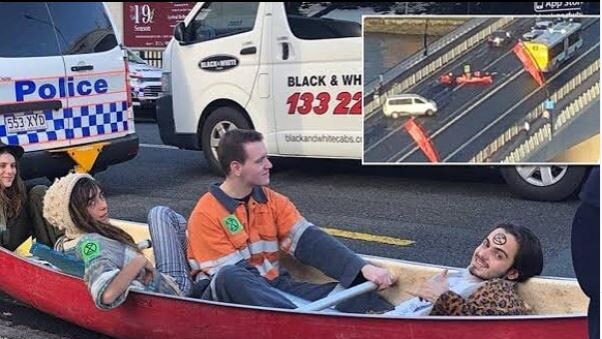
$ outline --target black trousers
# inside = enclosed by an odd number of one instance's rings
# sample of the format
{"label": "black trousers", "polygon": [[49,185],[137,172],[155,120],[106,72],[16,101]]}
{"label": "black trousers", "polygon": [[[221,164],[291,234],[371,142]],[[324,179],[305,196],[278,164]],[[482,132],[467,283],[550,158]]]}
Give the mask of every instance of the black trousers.
{"label": "black trousers", "polygon": [[590,300],[588,311],[589,339],[598,339],[600,336],[599,316],[600,312],[600,292],[599,288],[600,264],[600,246],[599,242],[600,232],[600,208],[585,203],[582,203],[576,212],[573,221],[571,233],[571,246],[573,265],[579,285]]}

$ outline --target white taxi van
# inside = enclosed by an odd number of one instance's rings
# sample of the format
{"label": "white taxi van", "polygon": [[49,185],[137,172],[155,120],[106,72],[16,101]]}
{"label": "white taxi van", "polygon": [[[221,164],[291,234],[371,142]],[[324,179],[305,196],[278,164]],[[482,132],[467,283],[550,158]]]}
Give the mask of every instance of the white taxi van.
{"label": "white taxi van", "polygon": [[362,144],[361,115],[362,68],[360,52],[362,44],[361,26],[358,22],[325,18],[317,11],[295,3],[241,2],[207,2],[197,4],[183,22],[176,27],[175,35],[164,53],[164,84],[167,95],[158,101],[157,118],[162,139],[167,144],[188,149],[202,149],[212,169],[219,171],[216,150],[220,135],[231,128],[253,128],[264,133],[269,154],[289,156],[346,158],[359,158]]}
{"label": "white taxi van", "polygon": [[135,133],[124,53],[120,45],[108,12],[102,2],[82,3],[5,3],[0,3],[0,88],[0,140],[6,144],[22,146],[26,152],[21,164],[22,176],[26,178],[60,176],[77,166],[85,171],[100,171],[111,165],[134,158],[138,151],[138,139]]}
{"label": "white taxi van", "polygon": [[433,101],[416,94],[403,94],[394,96],[388,98],[383,106],[383,114],[388,117],[396,118],[401,116],[424,115],[430,116],[437,112],[437,104]]}

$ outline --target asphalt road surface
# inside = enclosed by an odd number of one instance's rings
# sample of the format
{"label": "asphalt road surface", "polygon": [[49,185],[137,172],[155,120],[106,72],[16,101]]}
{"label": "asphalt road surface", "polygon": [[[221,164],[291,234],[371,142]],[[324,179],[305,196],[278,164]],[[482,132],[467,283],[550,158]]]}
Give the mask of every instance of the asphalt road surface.
{"label": "asphalt road surface", "polygon": [[[495,168],[483,167],[361,167],[358,161],[336,161],[293,159],[277,159],[272,176],[272,187],[288,196],[306,218],[317,225],[331,228],[353,238],[339,238],[358,253],[398,258],[421,262],[461,267],[467,265],[474,248],[496,222],[508,221],[531,227],[541,239],[545,252],[545,263],[544,275],[574,277],[570,255],[570,223],[578,204],[576,200],[557,203],[547,203],[522,200],[510,191]],[[161,146],[156,124],[141,123],[136,125],[142,144],[139,155],[133,161],[115,166],[96,176],[106,190],[112,217],[144,222],[149,208],[158,205],[167,205],[188,216],[200,195],[205,192],[209,184],[219,182],[220,178],[209,172],[200,152],[177,150]],[[44,314],[2,295],[0,299],[0,338],[102,338],[103,336]],[[48,184],[46,180],[35,181]],[[347,234],[342,231],[357,233]]]}

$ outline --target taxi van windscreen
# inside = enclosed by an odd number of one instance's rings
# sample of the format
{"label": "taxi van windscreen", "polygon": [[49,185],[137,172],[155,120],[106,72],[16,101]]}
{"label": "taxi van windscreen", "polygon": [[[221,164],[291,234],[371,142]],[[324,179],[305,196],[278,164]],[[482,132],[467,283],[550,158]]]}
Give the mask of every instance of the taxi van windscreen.
{"label": "taxi van windscreen", "polygon": [[117,41],[109,19],[101,3],[0,3],[0,21],[2,25],[0,32],[0,57],[37,57],[62,55],[83,54],[107,51],[117,46]]}

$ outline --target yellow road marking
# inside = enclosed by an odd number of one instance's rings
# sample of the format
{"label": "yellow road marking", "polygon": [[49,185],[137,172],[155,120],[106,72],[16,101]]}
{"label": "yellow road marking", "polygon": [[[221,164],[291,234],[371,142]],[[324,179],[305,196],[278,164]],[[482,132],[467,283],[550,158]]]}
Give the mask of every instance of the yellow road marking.
{"label": "yellow road marking", "polygon": [[415,241],[390,237],[358,232],[342,230],[340,229],[326,227],[322,227],[323,230],[329,234],[334,236],[339,237],[357,240],[367,241],[387,244],[401,246],[408,246],[415,243]]}

